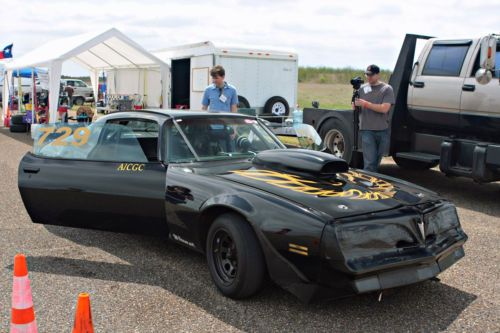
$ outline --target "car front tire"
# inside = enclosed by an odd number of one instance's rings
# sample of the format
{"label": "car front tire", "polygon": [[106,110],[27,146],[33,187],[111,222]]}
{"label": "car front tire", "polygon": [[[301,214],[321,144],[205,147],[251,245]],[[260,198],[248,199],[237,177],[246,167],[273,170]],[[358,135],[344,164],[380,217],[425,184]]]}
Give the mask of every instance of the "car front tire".
{"label": "car front tire", "polygon": [[230,298],[239,299],[250,297],[260,290],[264,282],[266,271],[264,256],[258,240],[252,228],[247,221],[240,216],[234,213],[228,213],[218,217],[213,223],[209,230],[206,245],[206,252],[209,269],[213,280],[215,284],[222,294]]}

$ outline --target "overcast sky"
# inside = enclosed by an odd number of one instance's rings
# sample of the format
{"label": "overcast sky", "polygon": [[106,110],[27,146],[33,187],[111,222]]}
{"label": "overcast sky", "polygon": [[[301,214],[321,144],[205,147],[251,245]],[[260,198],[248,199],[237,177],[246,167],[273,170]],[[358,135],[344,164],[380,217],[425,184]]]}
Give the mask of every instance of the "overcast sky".
{"label": "overcast sky", "polygon": [[[405,32],[444,37],[473,37],[494,32],[499,33],[500,1],[475,0],[390,1],[382,0],[371,1],[281,0],[213,0],[209,1],[191,0],[147,0],[137,1],[77,0],[52,0],[48,1],[28,0],[2,0],[2,17],[0,21],[0,49],[14,42],[13,55],[19,56],[47,41],[95,30],[116,27],[147,49],[156,49],[176,45],[209,40],[226,43],[264,45],[295,49],[299,54],[299,65],[362,68],[371,63],[379,64],[382,68],[393,69]],[[85,74],[87,71],[77,69],[74,65],[65,65],[62,74]]]}

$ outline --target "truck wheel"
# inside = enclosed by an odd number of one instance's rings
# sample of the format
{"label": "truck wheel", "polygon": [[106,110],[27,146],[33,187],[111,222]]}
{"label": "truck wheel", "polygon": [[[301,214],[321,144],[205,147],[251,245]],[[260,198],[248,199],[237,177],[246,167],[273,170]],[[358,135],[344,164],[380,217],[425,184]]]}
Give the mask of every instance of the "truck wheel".
{"label": "truck wheel", "polygon": [[423,162],[400,158],[393,156],[393,159],[398,166],[403,169],[414,170],[426,170],[435,167],[440,163],[438,162],[433,163],[431,162]]}
{"label": "truck wheel", "polygon": [[[278,96],[274,96],[267,100],[264,107],[263,113],[267,116],[285,117],[289,115],[289,106],[287,101],[282,97]],[[281,118],[278,118],[277,121],[281,122]]]}
{"label": "truck wheel", "polygon": [[245,97],[241,96],[238,96],[238,102],[239,100],[238,107],[239,108],[250,108],[250,105],[248,101]]}
{"label": "truck wheel", "polygon": [[85,100],[83,97],[77,97],[73,99],[73,104],[76,105],[80,106],[84,104]]}
{"label": "truck wheel", "polygon": [[215,284],[222,294],[228,297],[238,299],[248,297],[260,290],[264,281],[266,275],[264,256],[255,233],[249,224],[239,215],[233,213],[229,213],[220,216],[214,221],[209,230],[206,246],[206,252],[209,269],[213,280]]}
{"label": "truck wheel", "polygon": [[351,159],[353,146],[352,145],[352,129],[346,125],[340,120],[334,119],[330,119],[323,124],[320,129],[320,135],[323,139],[325,145],[330,151],[334,156],[338,157],[343,159],[349,163]]}

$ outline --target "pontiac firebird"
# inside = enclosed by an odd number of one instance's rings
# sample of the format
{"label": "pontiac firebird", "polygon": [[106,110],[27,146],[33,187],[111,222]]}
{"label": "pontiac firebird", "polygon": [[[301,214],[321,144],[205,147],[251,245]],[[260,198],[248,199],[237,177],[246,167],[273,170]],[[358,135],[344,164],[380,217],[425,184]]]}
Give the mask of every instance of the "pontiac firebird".
{"label": "pontiac firebird", "polygon": [[301,149],[287,149],[259,119],[237,114],[165,110],[145,110],[140,112],[117,112],[103,117],[87,128],[65,125],[38,127],[34,150],[23,157],[19,167],[19,189],[25,206],[33,222],[67,226],[133,232],[153,231],[169,236],[171,240],[205,254],[214,285],[226,296],[239,299],[256,294],[268,277],[306,303],[319,298],[332,298],[377,291],[410,284],[433,278],[464,256],[463,245],[468,238],[461,227],[454,205],[435,193],[407,182],[378,174],[349,168],[345,161],[324,152]]}

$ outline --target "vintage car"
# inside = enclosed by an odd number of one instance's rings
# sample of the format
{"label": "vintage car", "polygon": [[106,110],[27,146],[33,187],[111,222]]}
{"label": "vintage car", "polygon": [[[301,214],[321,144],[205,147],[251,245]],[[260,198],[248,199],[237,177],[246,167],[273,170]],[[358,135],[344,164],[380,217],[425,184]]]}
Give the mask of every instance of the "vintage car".
{"label": "vintage car", "polygon": [[[321,151],[287,148],[258,118],[237,114],[164,110],[144,110],[112,113],[87,126],[62,124],[36,127],[34,150],[23,157],[19,167],[19,189],[25,206],[34,223],[123,231],[164,233],[176,242],[205,254],[214,283],[223,294],[232,298],[249,297],[258,291],[267,277],[306,302],[319,298],[332,298],[402,286],[433,278],[464,256],[463,244],[468,239],[461,227],[454,205],[433,192],[407,182],[382,175],[349,168],[345,161]],[[311,147],[322,148],[318,138],[305,135],[298,140]]]}

